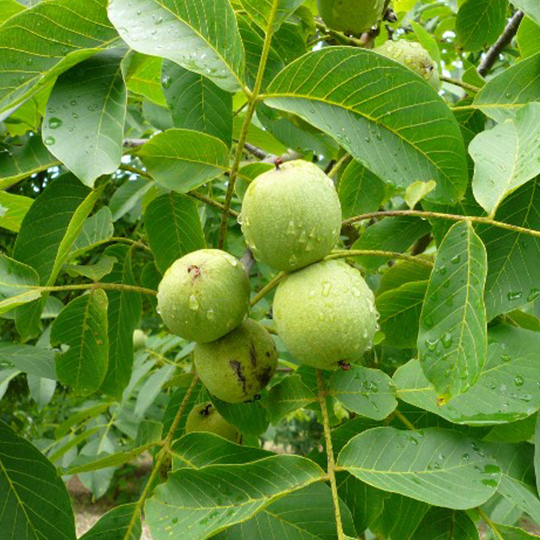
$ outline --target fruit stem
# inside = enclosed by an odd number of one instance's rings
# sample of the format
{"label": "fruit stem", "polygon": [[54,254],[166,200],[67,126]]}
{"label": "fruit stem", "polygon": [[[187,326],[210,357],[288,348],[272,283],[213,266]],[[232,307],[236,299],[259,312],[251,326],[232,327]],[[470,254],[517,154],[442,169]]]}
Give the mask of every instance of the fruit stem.
{"label": "fruit stem", "polygon": [[157,458],[145,487],[136,505],[136,507],[126,531],[123,540],[130,540],[133,529],[137,520],[141,516],[143,506],[153,486],[154,481],[163,463],[169,452],[172,441],[181,419],[193,392],[199,381],[198,376],[195,374],[188,388],[176,415],[166,437],[163,442],[162,450],[158,453]]}
{"label": "fruit stem", "polygon": [[324,259],[326,260],[360,256],[369,256],[388,257],[394,259],[401,259],[421,265],[429,268],[433,268],[433,263],[426,259],[397,252],[378,250],[342,250],[333,252]]}
{"label": "fruit stem", "polygon": [[326,401],[327,392],[325,386],[324,375],[321,370],[317,370],[318,399],[321,409],[326,444],[327,460],[327,471],[331,489],[336,521],[337,535],[337,540],[345,540],[345,536],[342,523],[340,502],[337,485],[336,474],[336,467],[331,436],[331,431],[328,411]]}
{"label": "fruit stem", "polygon": [[[328,173],[328,176],[333,180],[339,171],[345,163],[349,161],[352,156],[350,154],[346,153],[336,162],[336,163],[331,169]],[[336,184],[336,190],[339,186],[339,178]]]}
{"label": "fruit stem", "polygon": [[226,196],[221,221],[218,248],[222,249],[224,247],[227,231],[227,224],[230,213],[230,208],[236,181],[250,125],[258,103],[258,97],[261,91],[262,83],[269,54],[273,35],[273,27],[276,17],[280,0],[273,0],[268,20],[263,47],[254,86],[252,91],[246,94],[248,101],[248,105],[239,136],[233,163],[230,172]]}
{"label": "fruit stem", "polygon": [[277,286],[281,279],[285,276],[285,272],[281,272],[275,276],[269,281],[267,285],[260,290],[253,298],[250,303],[251,307],[255,305],[267,294],[273,289]]}
{"label": "fruit stem", "polygon": [[394,211],[383,211],[364,214],[350,218],[344,221],[342,225],[349,225],[353,223],[369,219],[373,219],[381,217],[388,217],[411,216],[426,218],[451,220],[452,221],[468,221],[497,227],[509,230],[514,232],[528,235],[540,238],[540,231],[530,229],[494,220],[488,217],[459,215],[425,211],[413,210],[396,210]]}

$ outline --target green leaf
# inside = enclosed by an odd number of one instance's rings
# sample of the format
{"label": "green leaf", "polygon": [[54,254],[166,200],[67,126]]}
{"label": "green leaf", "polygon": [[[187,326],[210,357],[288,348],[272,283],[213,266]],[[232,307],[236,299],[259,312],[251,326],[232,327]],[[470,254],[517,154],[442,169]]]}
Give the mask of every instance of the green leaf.
{"label": "green leaf", "polygon": [[238,464],[248,463],[275,455],[263,449],[235,444],[212,433],[198,432],[186,434],[174,443],[171,450],[173,458],[173,470],[184,468],[195,468],[197,469],[211,465]]}
{"label": "green leaf", "polygon": [[409,261],[398,261],[398,262],[386,270],[382,276],[378,287],[376,291],[376,295],[381,295],[386,292],[400,287],[408,283],[423,281],[427,281],[430,277],[431,271],[429,267]]}
{"label": "green leaf", "polygon": [[[273,33],[277,31],[285,20],[299,7],[304,3],[304,0],[240,0],[241,5],[246,12],[263,31],[269,30]],[[273,23],[269,28],[271,16],[273,19]]]}
{"label": "green leaf", "polygon": [[96,471],[111,467],[117,467],[133,461],[139,456],[152,448],[153,444],[148,444],[123,452],[116,452],[115,454],[109,455],[104,452],[97,455],[97,457],[91,456],[79,455],[70,465],[66,470],[64,474],[80,474],[88,472]]}
{"label": "green leaf", "polygon": [[476,382],[486,361],[487,349],[487,326],[485,305],[483,300],[487,269],[487,258],[484,245],[475,232],[470,222],[462,222],[454,225],[440,244],[434,268],[429,282],[421,315],[418,339],[418,349],[422,368],[428,380],[432,383],[439,395],[448,400],[464,392]]}
{"label": "green leaf", "polygon": [[400,399],[422,409],[429,411],[457,424],[480,425],[488,425],[512,422],[530,416],[540,407],[540,390],[536,384],[540,377],[540,368],[537,361],[537,352],[540,345],[540,333],[500,325],[489,330],[488,359],[477,383],[464,394],[456,397],[447,404],[437,404],[437,393],[425,377],[417,360],[413,360],[397,370],[394,377]]}
{"label": "green leaf", "polygon": [[421,312],[427,288],[427,281],[413,281],[378,295],[376,301],[377,310],[380,316],[379,324],[385,336],[385,345],[401,348],[415,348],[417,342]]}
{"label": "green leaf", "polygon": [[486,84],[476,96],[473,105],[479,109],[492,119],[500,123],[509,118],[514,118],[517,112],[531,102],[540,101],[540,79],[538,75],[540,68],[540,54],[536,54],[517,63],[497,75]]}
{"label": "green leaf", "polygon": [[395,410],[397,405],[395,385],[390,377],[380,370],[353,365],[349,371],[336,371],[331,378],[329,389],[329,394],[334,397],[346,408],[362,416],[376,420],[382,420]]}
{"label": "green leaf", "polygon": [[102,52],[75,66],[60,76],[56,82],[49,99],[42,129],[44,141],[50,151],[54,155],[87,186],[93,187],[95,180],[102,175],[114,173],[120,164],[123,149],[122,145],[127,103],[127,94],[121,70],[121,64],[125,51],[121,49]]}
{"label": "green leaf", "polygon": [[0,0],[0,25],[6,21],[13,16],[19,13],[25,9],[25,7],[15,0]]}
{"label": "green leaf", "polygon": [[[133,332],[139,323],[142,307],[142,299],[139,293],[130,291],[111,290],[107,292],[108,302],[108,338],[109,346],[108,368],[104,379],[101,385],[101,390],[107,394],[120,399],[124,390],[128,385],[131,378],[133,362]],[[117,261],[112,272],[103,279],[104,282],[133,285],[137,284],[133,275],[131,259],[131,250],[125,245],[110,246],[106,251],[106,255],[115,257]]]}
{"label": "green leaf", "polygon": [[118,506],[111,510],[101,517],[97,523],[87,532],[79,540],[139,540],[143,532],[139,515],[135,520],[133,528],[129,536],[126,537],[127,532],[136,509],[136,503]]}
{"label": "green leaf", "polygon": [[200,132],[182,129],[169,129],[153,137],[139,150],[138,155],[158,184],[164,187],[181,193],[185,193],[198,187],[222,174],[228,167],[229,162],[227,146],[220,140],[212,136]]}
{"label": "green leaf", "polygon": [[153,182],[145,178],[138,178],[136,179],[127,181],[115,191],[109,202],[109,206],[112,213],[112,217],[113,221],[117,221],[130,212],[137,205],[150,189],[154,185]]}
{"label": "green leaf", "polygon": [[421,181],[417,181],[408,186],[405,194],[404,199],[406,203],[410,209],[414,209],[416,205],[430,193],[435,189],[436,185],[434,181],[423,182]]}
{"label": "green leaf", "polygon": [[427,31],[424,27],[413,20],[411,20],[410,23],[418,41],[436,63],[439,66],[441,62],[441,53],[436,38]]}
{"label": "green leaf", "polygon": [[299,375],[289,375],[279,383],[272,387],[268,394],[266,405],[271,423],[277,425],[281,419],[292,412],[318,400],[311,390],[304,385]]}
{"label": "green leaf", "polygon": [[536,540],[540,538],[540,536],[533,534],[522,529],[502,524],[496,523],[494,524],[504,540]]}
{"label": "green leaf", "polygon": [[[214,537],[213,540],[241,540],[261,538],[261,531],[268,538],[279,538],[285,540],[338,540],[336,528],[336,521],[330,488],[325,484],[317,483],[290,494],[274,502],[247,521],[229,528]],[[341,502],[341,517],[344,530],[355,535],[350,510]]]}
{"label": "green leaf", "polygon": [[87,294],[80,296],[68,304],[55,320],[52,326],[51,337],[51,344],[65,344],[69,346],[69,350],[58,355],[56,361],[56,369],[59,381],[73,388],[76,393],[82,395],[88,395],[97,390],[100,386],[106,374],[108,362],[107,309],[108,304],[107,297],[104,291],[98,289]]}
{"label": "green leaf", "polygon": [[[416,531],[429,509],[429,505],[413,499],[396,494],[391,494],[388,498],[384,500],[384,506],[381,513],[377,517],[375,521],[370,525],[370,529],[377,533],[384,538],[390,538],[393,540],[416,540]],[[399,515],[399,519],[395,518]]]}
{"label": "green leaf", "polygon": [[155,256],[158,269],[163,273],[179,258],[190,252],[205,248],[205,239],[196,203],[184,196],[174,193],[170,193],[156,198],[148,206],[144,216],[144,220],[151,248]]}
{"label": "green leaf", "polygon": [[495,42],[504,30],[506,22],[506,15],[508,7],[508,0],[467,0],[460,8],[456,20],[456,28],[459,40],[460,47],[467,51],[478,51]]}
{"label": "green leaf", "polygon": [[29,138],[26,144],[19,146],[12,146],[8,151],[0,153],[0,189],[7,189],[22,180],[34,174],[42,171],[59,163],[57,159],[51,154],[43,143],[41,137],[37,135]]}
{"label": "green leaf", "polygon": [[[430,200],[445,202],[457,200],[463,195],[467,181],[466,161],[463,140],[457,122],[435,90],[404,66],[370,51],[343,47],[328,47],[319,51],[308,53],[285,68],[269,86],[265,102],[269,105],[295,114],[337,139],[346,150],[383,180],[399,187],[405,187],[417,180],[437,182],[437,189],[429,195]],[[419,113],[423,122],[418,123]]]}
{"label": "green leaf", "polygon": [[529,441],[533,439],[537,422],[537,415],[535,414],[522,420],[520,420],[508,424],[504,424],[493,427],[483,439],[484,441],[491,442],[496,442],[517,443]]}
{"label": "green leaf", "polygon": [[25,216],[33,202],[32,198],[11,194],[0,190],[0,227],[11,231],[18,232]]}
{"label": "green leaf", "polygon": [[57,474],[55,467],[31,444],[19,436],[4,422],[0,421],[0,491],[2,495],[2,511],[0,515],[0,528],[3,532],[3,540],[76,540],[74,517],[70,498],[63,481]]}
{"label": "green leaf", "polygon": [[202,75],[188,70],[166,59],[163,63],[162,79],[163,83],[163,91],[172,116],[175,127],[197,131],[209,134],[223,141],[227,146],[231,146],[233,121],[232,108],[233,102],[231,94],[221,89],[209,79]]}
{"label": "green leaf", "polygon": [[540,174],[540,153],[537,142],[540,138],[540,103],[532,103],[520,109],[516,114],[515,120],[508,120],[490,130],[482,132],[476,136],[469,146],[469,151],[475,163],[475,170],[473,182],[473,190],[476,201],[492,216],[504,198],[522,185],[531,180]]}
{"label": "green leaf", "polygon": [[272,456],[250,464],[234,465],[212,465],[198,470],[190,469],[181,469],[169,475],[168,481],[156,489],[153,497],[146,502],[146,514],[152,535],[155,540],[168,540],[171,536],[182,535],[188,540],[203,540],[229,526],[245,521],[276,499],[321,480],[324,473],[316,464],[309,460],[298,456]]}
{"label": "green leaf", "polygon": [[[479,534],[475,524],[466,512],[460,511],[455,511],[443,508],[432,508],[427,514],[424,519],[415,532],[414,540],[479,540]],[[510,540],[505,536],[505,540]]]}
{"label": "green leaf", "polygon": [[385,197],[386,192],[384,183],[374,174],[368,169],[356,161],[354,159],[346,168],[340,179],[339,186],[339,196],[342,208],[343,219],[348,219],[355,216],[363,214],[377,211],[381,205]]}
{"label": "green leaf", "polygon": [[455,509],[469,509],[484,503],[494,494],[499,483],[500,469],[493,461],[489,460],[474,441],[458,433],[437,428],[430,428],[413,432],[407,432],[388,427],[370,429],[356,436],[344,447],[339,456],[338,464],[361,480],[377,488],[396,493],[434,505]]}
{"label": "green leaf", "polygon": [[35,376],[49,379],[56,380],[56,376],[54,358],[54,353],[50,350],[28,345],[23,345],[15,343],[0,342],[0,366],[5,365],[13,367],[22,372]]}
{"label": "green leaf", "polygon": [[262,435],[268,427],[269,423],[267,416],[267,411],[261,400],[243,403],[231,404],[220,400],[212,395],[212,401],[219,412],[227,421],[237,427],[243,433],[247,435],[258,436]]}
{"label": "green leaf", "polygon": [[152,102],[164,108],[167,104],[162,87],[161,74],[163,60],[159,57],[149,56],[131,51],[126,57],[124,61],[124,76],[129,90],[134,93],[145,97]]}
{"label": "green leaf", "polygon": [[[163,432],[167,434],[171,427],[178,410],[184,399],[188,388],[192,381],[192,376],[188,380],[184,381],[184,385],[176,390],[171,396],[168,403],[163,416]],[[201,384],[199,383],[191,395],[186,407],[186,411],[190,411],[199,401],[199,395],[201,392]],[[183,434],[185,427],[187,417],[187,413],[181,416],[180,422],[174,435],[173,440],[178,439]],[[207,399],[206,394],[203,399]]]}
{"label": "green leaf", "polygon": [[54,0],[38,4],[14,16],[0,27],[0,50],[3,61],[0,67],[0,112],[22,102],[60,74],[99,51],[108,47],[117,39],[117,33],[108,20],[106,10],[106,0]]}
{"label": "green leaf", "polygon": [[73,258],[78,256],[90,249],[111,239],[114,233],[111,211],[108,207],[103,207],[91,217],[86,219],[78,236],[74,242],[72,248],[69,258]]}
{"label": "green leaf", "polygon": [[535,0],[512,0],[513,4],[524,11],[529,17],[536,21],[536,23],[540,25],[540,7]]}
{"label": "green leaf", "polygon": [[90,265],[66,265],[65,268],[69,275],[74,276],[83,276],[93,281],[97,282],[110,273],[113,269],[115,262],[117,262],[116,258],[109,256],[103,256],[96,264]]}
{"label": "green leaf", "polygon": [[537,38],[540,31],[540,12],[539,12],[537,24],[531,17],[526,17],[522,20],[517,35],[517,40],[522,58],[528,58],[540,52],[540,43]]}
{"label": "green leaf", "polygon": [[[404,252],[418,240],[430,232],[430,225],[428,221],[408,216],[400,216],[396,217],[388,218],[383,219],[368,227],[359,240],[355,242],[351,249],[366,250],[378,250],[400,252]],[[370,271],[374,271],[388,261],[391,257],[367,256],[354,257],[360,264]]]}
{"label": "green leaf", "polygon": [[[149,376],[141,387],[137,398],[134,412],[134,416],[137,421],[141,421],[148,409],[154,402],[162,390],[164,386],[174,373],[175,369],[175,365],[166,365],[157,369]],[[129,380],[129,378],[125,384],[126,387]],[[131,373],[131,365],[130,368]]]}
{"label": "green leaf", "polygon": [[[540,239],[525,234],[505,231],[503,235],[498,227],[482,226],[477,230],[486,247],[488,258],[488,270],[485,301],[489,321],[499,314],[514,310],[540,297],[540,270],[538,263],[540,256]],[[533,182],[529,182],[510,195],[500,206],[495,219],[506,223],[540,231],[540,177]]]}
{"label": "green leaf", "polygon": [[39,298],[42,294],[38,291],[33,290],[30,288],[39,286],[39,277],[35,270],[30,266],[23,264],[0,253],[0,314],[6,313],[16,307]]}
{"label": "green leaf", "polygon": [[206,76],[223,89],[229,92],[234,92],[242,88],[244,69],[244,52],[234,12],[228,0],[185,0],[179,3],[172,0],[110,0],[109,5],[109,18],[116,27],[121,36],[132,49],[145,54],[162,57],[173,61],[189,70]]}

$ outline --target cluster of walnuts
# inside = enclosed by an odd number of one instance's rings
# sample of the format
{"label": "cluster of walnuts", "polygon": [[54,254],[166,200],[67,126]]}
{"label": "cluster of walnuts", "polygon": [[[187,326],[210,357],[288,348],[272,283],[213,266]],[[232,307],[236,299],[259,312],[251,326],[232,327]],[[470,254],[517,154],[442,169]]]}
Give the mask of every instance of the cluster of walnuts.
{"label": "cluster of walnuts", "polygon": [[[300,363],[320,369],[333,370],[359,360],[372,343],[378,325],[374,297],[359,271],[340,260],[332,259],[330,253],[339,241],[342,217],[339,199],[333,181],[314,164],[300,160],[286,163],[257,177],[249,186],[244,197],[240,221],[246,242],[257,260],[285,274],[274,297],[273,314],[277,332],[290,353]],[[193,355],[198,376],[211,395],[229,403],[252,401],[268,383],[276,370],[278,355],[272,335],[259,323],[247,317],[250,303],[250,281],[241,262],[226,252],[214,249],[204,249],[189,254],[177,260],[166,272],[158,289],[158,311],[170,331],[196,343]],[[237,435],[209,402],[195,408],[188,418],[187,431],[212,431],[236,441]]]}

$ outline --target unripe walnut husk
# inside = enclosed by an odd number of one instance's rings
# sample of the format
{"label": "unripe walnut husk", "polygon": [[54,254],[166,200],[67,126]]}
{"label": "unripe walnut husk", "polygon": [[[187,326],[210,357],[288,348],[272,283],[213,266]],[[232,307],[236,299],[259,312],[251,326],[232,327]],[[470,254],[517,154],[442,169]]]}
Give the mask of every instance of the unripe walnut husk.
{"label": "unripe walnut husk", "polygon": [[253,400],[256,396],[268,383],[274,374],[277,364],[278,354],[273,339],[266,329],[256,322],[247,318],[239,327],[220,339],[211,343],[198,343],[194,350],[194,362],[197,373],[201,381],[210,393],[223,401],[230,403],[238,403]]}
{"label": "unripe walnut husk", "polygon": [[348,35],[356,35],[358,36],[367,31],[378,23],[382,17],[385,4],[385,0],[317,0],[319,14],[325,23],[330,29],[340,31]]}
{"label": "unripe walnut husk", "polygon": [[438,92],[440,85],[438,65],[431,57],[427,51],[418,42],[410,42],[405,40],[395,41],[388,40],[382,45],[374,49],[375,52],[392,59],[411,69],[429,83]]}
{"label": "unripe walnut husk", "polygon": [[374,304],[374,296],[359,271],[342,261],[328,260],[310,266],[287,276],[281,281],[274,299],[273,312],[278,334],[291,354],[299,362],[322,370],[334,370],[341,366],[361,360],[364,353],[372,345],[377,326],[377,316]]}
{"label": "unripe walnut husk", "polygon": [[241,440],[241,434],[236,427],[226,421],[211,402],[206,402],[197,405],[192,409],[187,418],[185,431],[186,433],[197,432],[208,432],[213,433],[238,444]]}
{"label": "unripe walnut husk", "polygon": [[237,327],[243,320],[249,308],[250,286],[244,267],[236,258],[221,250],[203,249],[189,254],[177,260],[166,272],[158,288],[158,312],[171,332],[185,339],[204,343],[218,339]]}
{"label": "unripe walnut husk", "polygon": [[301,160],[295,160],[281,165],[276,169],[262,174],[251,183],[244,197],[241,216],[242,229],[246,242],[252,251],[256,259],[277,270],[286,271],[294,271],[324,258],[335,246],[338,241],[341,227],[341,209],[339,200],[334,184],[322,170],[312,163]]}
{"label": "unripe walnut husk", "polygon": [[134,351],[137,351],[146,347],[147,336],[146,335],[141,329],[135,329],[133,333],[133,345]]}

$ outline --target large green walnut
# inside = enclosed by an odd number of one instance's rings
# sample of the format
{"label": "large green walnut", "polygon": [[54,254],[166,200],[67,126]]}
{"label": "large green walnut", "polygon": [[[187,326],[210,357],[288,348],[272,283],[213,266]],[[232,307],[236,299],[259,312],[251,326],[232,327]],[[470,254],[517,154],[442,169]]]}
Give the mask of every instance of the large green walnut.
{"label": "large green walnut", "polygon": [[317,0],[319,14],[327,26],[331,29],[343,32],[348,35],[359,35],[367,31],[378,23],[382,16],[385,4],[385,0]]}
{"label": "large green walnut", "polygon": [[243,234],[248,245],[257,259],[277,270],[286,271],[294,271],[324,258],[338,242],[341,225],[341,209],[339,199],[333,183],[316,165],[302,160],[288,162],[273,170],[261,174],[250,185],[244,197],[241,216]]}
{"label": "large green walnut", "polygon": [[187,418],[186,423],[186,433],[195,432],[210,432],[236,443],[240,443],[241,435],[237,428],[227,422],[216,409],[211,402],[206,402],[197,405],[192,409]]}
{"label": "large green walnut", "polygon": [[392,59],[411,69],[429,83],[434,89],[439,90],[440,83],[439,78],[439,72],[437,64],[431,57],[427,51],[418,42],[410,42],[405,40],[395,41],[388,40],[382,45],[374,49],[375,52]]}
{"label": "large green walnut", "polygon": [[316,368],[328,370],[336,369],[341,365],[359,361],[365,352],[372,344],[377,327],[377,316],[374,304],[374,296],[359,271],[342,261],[328,260],[313,265],[285,277],[279,285],[274,300],[273,311],[278,333],[289,351],[297,361]]}
{"label": "large green walnut", "polygon": [[220,339],[211,343],[198,343],[194,350],[194,361],[197,373],[204,385],[211,394],[226,402],[233,403],[239,403],[251,400],[268,384],[276,369],[278,354],[273,340],[267,330],[258,323],[250,319],[246,319],[239,327]]}
{"label": "large green walnut", "polygon": [[238,326],[244,318],[249,308],[250,284],[243,265],[234,257],[220,250],[206,249],[190,253],[174,262],[166,272],[158,288],[158,311],[170,331],[186,339],[199,342],[209,342],[218,339]]}

